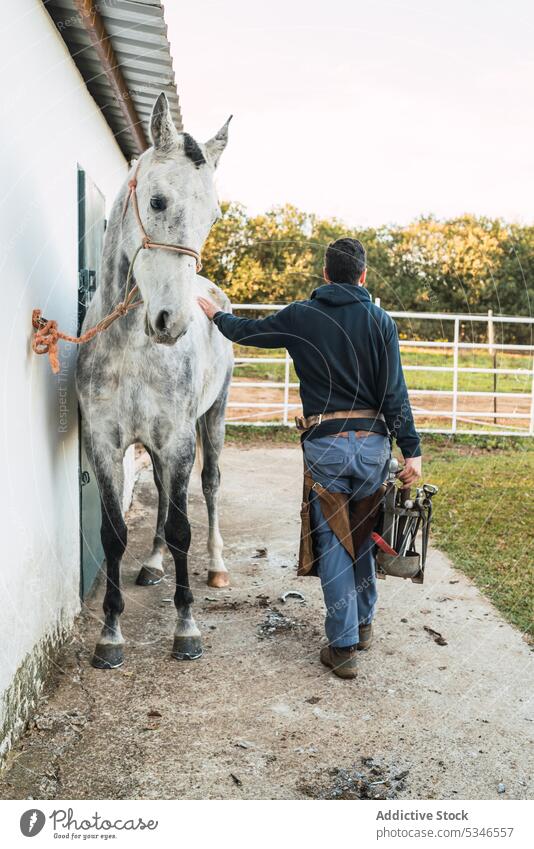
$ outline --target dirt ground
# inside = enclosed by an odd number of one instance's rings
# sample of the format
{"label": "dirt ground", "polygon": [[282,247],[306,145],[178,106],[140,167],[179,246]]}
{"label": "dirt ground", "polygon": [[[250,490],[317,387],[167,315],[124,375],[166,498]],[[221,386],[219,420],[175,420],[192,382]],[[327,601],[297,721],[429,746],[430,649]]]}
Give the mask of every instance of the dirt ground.
{"label": "dirt ground", "polygon": [[[169,561],[165,582],[153,588],[136,587],[134,580],[154,531],[155,493],[149,469],[142,470],[129,520],[129,548],[124,564],[126,660],[122,668],[110,672],[94,670],[88,663],[98,632],[103,587],[88,603],[24,738],[10,756],[0,781],[0,797],[21,799],[152,798],[338,798],[483,799],[532,797],[534,719],[527,699],[533,690],[531,653],[519,634],[439,552],[432,552],[424,586],[391,578],[380,582],[375,644],[369,653],[359,653],[360,676],[354,681],[340,681],[318,663],[323,631],[319,581],[295,577],[301,461],[299,448],[226,448],[223,457],[222,525],[233,588],[216,591],[206,587],[205,516],[197,474],[193,483],[190,507],[193,529],[191,568],[197,621],[203,631],[205,654],[198,662],[179,662],[170,657],[174,625],[173,580]],[[290,588],[304,593],[305,599],[278,600]],[[444,646],[427,627],[442,635]]]}

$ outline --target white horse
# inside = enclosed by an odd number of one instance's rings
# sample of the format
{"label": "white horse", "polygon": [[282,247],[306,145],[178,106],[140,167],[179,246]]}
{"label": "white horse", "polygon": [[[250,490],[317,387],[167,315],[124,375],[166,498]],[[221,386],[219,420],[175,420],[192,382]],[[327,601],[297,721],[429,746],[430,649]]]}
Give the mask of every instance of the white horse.
{"label": "white horse", "polygon": [[113,204],[104,245],[101,282],[87,312],[83,330],[96,324],[126,298],[127,290],[136,284],[143,303],[119,319],[80,350],[77,368],[77,388],[85,424],[86,448],[99,485],[102,514],[101,536],[107,566],[107,584],[103,608],[106,619],[91,663],[98,668],[115,668],[123,662],[123,641],[119,619],[125,605],[120,591],[120,563],[127,544],[127,530],[121,510],[124,453],[135,441],[143,444],[151,457],[159,499],[157,527],[152,550],[137,578],[138,585],[156,584],[163,578],[163,550],[166,542],[175,561],[177,622],[172,655],[180,659],[193,659],[202,656],[201,636],[191,612],[193,597],[189,586],[187,558],[191,535],[187,514],[187,492],[198,437],[203,453],[202,484],[209,517],[208,553],[209,557],[208,585],[226,587],[230,581],[222,557],[222,539],[219,531],[217,501],[220,478],[218,460],[224,442],[224,415],[233,362],[231,345],[203,314],[195,298],[208,295],[225,311],[230,311],[230,303],[221,289],[197,274],[202,246],[213,224],[221,215],[214,185],[214,171],[227,142],[229,120],[210,141],[199,145],[189,134],[176,131],[165,94],[158,96],[151,118],[152,147],[141,156]]}

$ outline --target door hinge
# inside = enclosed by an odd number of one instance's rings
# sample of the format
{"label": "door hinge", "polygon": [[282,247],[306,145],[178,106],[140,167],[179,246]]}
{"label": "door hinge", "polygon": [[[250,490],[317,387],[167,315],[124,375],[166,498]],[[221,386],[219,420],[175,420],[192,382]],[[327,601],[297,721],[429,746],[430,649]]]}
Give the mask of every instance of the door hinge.
{"label": "door hinge", "polygon": [[96,290],[96,270],[94,269],[84,268],[79,270],[79,292],[81,296],[80,299],[82,302],[87,303],[90,301]]}

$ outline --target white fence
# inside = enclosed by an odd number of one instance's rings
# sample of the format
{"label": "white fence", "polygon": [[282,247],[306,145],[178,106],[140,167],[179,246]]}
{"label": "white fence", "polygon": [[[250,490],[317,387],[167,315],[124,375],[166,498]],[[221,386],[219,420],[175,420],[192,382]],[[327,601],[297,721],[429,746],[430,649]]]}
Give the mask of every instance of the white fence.
{"label": "white fence", "polygon": [[[423,349],[438,348],[452,353],[453,365],[404,365],[404,372],[452,373],[452,389],[429,388],[409,390],[410,399],[419,431],[449,434],[457,433],[495,435],[534,436],[534,344],[503,344],[495,341],[495,327],[501,325],[521,324],[534,325],[534,319],[516,316],[494,316],[491,311],[483,315],[390,311],[389,315],[398,320],[408,319],[446,322],[453,332],[451,341],[424,341],[400,339],[401,348]],[[282,381],[235,379],[231,385],[241,395],[252,395],[250,399],[235,401],[231,397],[227,419],[228,424],[253,425],[292,425],[294,411],[300,410],[300,404],[290,400],[290,391],[298,389],[299,384],[291,381],[291,359],[286,351],[285,356],[236,357],[235,362],[238,367],[248,364],[283,364],[284,377]],[[465,374],[493,375],[493,391],[459,390],[459,378]],[[493,368],[460,366],[460,352],[467,351],[485,351],[493,356]],[[461,323],[484,323],[487,328],[487,343],[460,341]],[[528,367],[498,368],[496,358],[498,352],[516,353],[528,356]],[[526,392],[497,392],[498,375],[512,375],[521,382],[529,384]],[[493,410],[461,410],[462,398],[485,399],[493,404]],[[233,304],[234,311],[273,311],[283,309],[283,304]],[[257,401],[254,396],[259,390],[278,390],[281,394],[280,401]],[[450,398],[450,407],[446,409],[429,408],[423,404],[425,397],[436,402]],[[451,426],[425,426],[424,419],[444,419]],[[278,420],[258,420],[269,413],[279,416]],[[498,409],[500,399],[513,409]],[[232,410],[241,410],[241,416],[233,416]],[[492,420],[493,429],[488,428],[485,420]],[[519,421],[525,422],[525,426],[520,428]],[[476,406],[474,399],[471,406]]]}

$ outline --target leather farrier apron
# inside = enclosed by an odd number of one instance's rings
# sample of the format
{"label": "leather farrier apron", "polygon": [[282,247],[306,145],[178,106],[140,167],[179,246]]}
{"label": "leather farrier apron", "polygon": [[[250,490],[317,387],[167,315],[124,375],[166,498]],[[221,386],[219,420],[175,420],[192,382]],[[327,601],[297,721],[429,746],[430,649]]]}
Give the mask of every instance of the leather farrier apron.
{"label": "leather farrier apron", "polygon": [[381,485],[374,493],[356,501],[347,493],[329,491],[318,482],[314,481],[309,471],[305,468],[304,475],[303,496],[301,508],[301,528],[298,569],[298,576],[310,575],[317,576],[317,559],[314,553],[310,498],[312,490],[317,493],[324,518],[332,531],[343,546],[353,561],[357,558],[360,548],[374,528],[380,504],[386,490],[385,485]]}
{"label": "leather farrier apron", "polygon": [[[387,488],[383,483],[374,493],[356,501],[350,494],[330,491],[314,480],[304,461],[304,473],[303,494],[301,508],[301,527],[298,569],[297,574],[301,576],[308,575],[317,576],[317,568],[318,562],[314,552],[310,497],[312,490],[317,494],[323,515],[330,528],[354,562],[357,558],[360,548],[374,528],[380,505]],[[362,418],[367,414],[383,419],[382,415],[371,410],[327,414],[324,416],[296,417],[297,429],[302,432],[314,425],[331,418]]]}

